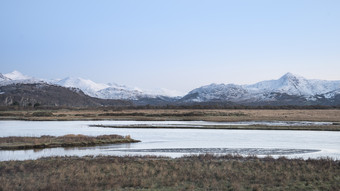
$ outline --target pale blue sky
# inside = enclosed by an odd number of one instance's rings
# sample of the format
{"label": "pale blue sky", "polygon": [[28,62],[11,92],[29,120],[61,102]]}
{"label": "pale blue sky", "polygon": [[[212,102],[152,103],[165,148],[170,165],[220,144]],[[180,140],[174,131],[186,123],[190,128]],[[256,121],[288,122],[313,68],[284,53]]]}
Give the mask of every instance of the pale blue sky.
{"label": "pale blue sky", "polygon": [[202,85],[213,83],[230,83],[247,84],[267,79],[275,79],[288,72],[316,79],[340,80],[340,0],[317,0],[284,0],[280,1],[272,0],[265,1],[255,0],[222,1],[212,0],[203,1],[197,0],[159,0],[149,1],[143,0],[73,1],[51,0],[31,1],[3,0],[0,4],[0,72],[5,73],[17,70],[27,75],[43,78],[63,78],[68,76],[88,78],[98,82],[114,82],[130,86],[149,89],[158,88],[166,88],[185,92]]}

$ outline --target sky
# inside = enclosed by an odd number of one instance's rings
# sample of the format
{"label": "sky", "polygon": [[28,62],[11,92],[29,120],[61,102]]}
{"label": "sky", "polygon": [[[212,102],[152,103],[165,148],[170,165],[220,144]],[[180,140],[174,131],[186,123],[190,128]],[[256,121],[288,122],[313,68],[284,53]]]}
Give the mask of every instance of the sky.
{"label": "sky", "polygon": [[310,79],[340,80],[340,0],[318,0],[239,0],[235,1],[221,0],[152,0],[102,0],[98,1],[76,0],[29,0],[11,0],[9,1],[0,1],[0,73],[6,73],[17,70],[26,75],[47,79],[71,77],[80,77],[103,83],[113,82],[124,85],[146,89],[164,88],[185,93],[200,86],[212,83],[222,83],[249,84],[264,80],[276,79],[288,72],[300,75]]}

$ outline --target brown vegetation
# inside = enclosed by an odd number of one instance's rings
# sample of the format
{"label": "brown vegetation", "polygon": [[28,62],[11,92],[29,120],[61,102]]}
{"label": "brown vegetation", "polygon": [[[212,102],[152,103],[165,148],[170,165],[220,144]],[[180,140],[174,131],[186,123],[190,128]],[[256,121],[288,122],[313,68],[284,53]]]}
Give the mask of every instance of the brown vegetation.
{"label": "brown vegetation", "polygon": [[79,135],[70,134],[66,135],[57,137],[53,136],[29,137],[0,137],[0,150],[6,150],[29,149],[43,148],[64,147],[68,147],[91,146],[105,144],[121,143],[125,143],[138,142],[137,140],[132,139],[129,135],[124,137],[119,135],[111,135],[91,136]]}
{"label": "brown vegetation", "polygon": [[8,110],[0,111],[0,119],[38,120],[193,120],[216,121],[272,121],[276,120],[281,121],[317,121],[340,122],[340,109],[306,109],[302,110],[298,109],[294,110],[289,109],[285,110],[274,110],[246,109],[242,110],[228,109],[143,109],[120,109],[81,109],[77,110],[75,109],[71,110],[67,109],[53,110],[30,110],[10,111]]}
{"label": "brown vegetation", "polygon": [[57,157],[26,161],[16,161],[0,162],[0,190],[142,190],[255,190],[340,190],[340,162],[329,159],[309,160],[280,158],[276,159],[269,157],[264,158],[233,156],[229,155],[223,156],[200,155],[198,156],[190,156],[176,159],[153,157],[116,157],[112,156],[92,157]]}

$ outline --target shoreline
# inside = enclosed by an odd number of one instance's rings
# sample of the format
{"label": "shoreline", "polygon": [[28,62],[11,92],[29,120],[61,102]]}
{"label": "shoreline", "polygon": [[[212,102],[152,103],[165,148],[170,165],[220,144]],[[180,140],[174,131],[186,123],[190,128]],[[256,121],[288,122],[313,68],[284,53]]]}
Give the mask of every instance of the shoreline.
{"label": "shoreline", "polygon": [[172,127],[167,126],[163,126],[137,125],[116,126],[110,125],[89,125],[89,127],[113,128],[131,128],[152,129],[203,129],[224,130],[286,130],[307,131],[340,131],[340,125],[314,126],[261,126],[257,125],[239,126],[233,125],[225,126],[221,125],[215,126],[208,126],[208,125],[200,127],[196,126],[181,127],[171,126]]}

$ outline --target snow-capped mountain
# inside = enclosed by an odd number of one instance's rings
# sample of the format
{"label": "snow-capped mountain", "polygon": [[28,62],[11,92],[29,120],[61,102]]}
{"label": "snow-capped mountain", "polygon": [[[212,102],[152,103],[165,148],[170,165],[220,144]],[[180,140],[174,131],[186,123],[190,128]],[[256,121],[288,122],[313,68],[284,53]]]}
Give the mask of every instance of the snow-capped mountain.
{"label": "snow-capped mountain", "polygon": [[30,84],[35,83],[39,83],[44,81],[37,79],[36,79],[32,77],[24,75],[21,73],[17,71],[13,71],[13,72],[5,74],[1,74],[0,72],[0,84],[1,86],[6,85],[20,83]]}
{"label": "snow-capped mountain", "polygon": [[296,100],[314,101],[318,100],[318,97],[329,98],[336,96],[340,91],[340,81],[313,80],[309,80],[297,75],[288,73],[276,80],[264,81],[249,85],[221,84],[212,84],[195,89],[182,98],[182,102],[207,102],[226,101],[243,104],[252,103],[256,103],[285,102],[289,103],[289,101]]}
{"label": "snow-capped mountain", "polygon": [[69,77],[55,82],[54,83],[61,86],[68,87],[77,88],[81,90],[86,94],[92,97],[94,97],[104,99],[116,99],[133,100],[137,100],[138,98],[145,97],[152,97],[152,95],[149,95],[137,89],[135,89],[120,85],[113,83],[104,84],[102,83],[97,83],[87,79],[79,78],[75,78]]}
{"label": "snow-capped mountain", "polygon": [[236,101],[243,99],[244,96],[248,94],[247,90],[242,87],[243,86],[232,84],[209,84],[211,85],[203,86],[201,87],[193,90],[186,95],[183,99],[186,99],[187,102],[203,102],[219,100]]}
{"label": "snow-capped mountain", "polygon": [[340,88],[340,81],[313,80],[308,80],[300,76],[291,73],[287,73],[278,80],[274,80],[264,81],[251,85],[244,86],[246,87],[244,88],[255,91],[268,92],[285,93],[289,95],[297,95],[309,97],[307,96],[313,96],[317,94],[322,94]]}
{"label": "snow-capped mountain", "polygon": [[93,97],[99,97],[97,92],[103,89],[110,87],[109,85],[104,84],[96,83],[90,80],[79,78],[67,77],[67,78],[57,81],[56,81],[53,83],[64,87],[68,87],[77,88],[81,90],[86,94]]}
{"label": "snow-capped mountain", "polygon": [[160,91],[154,92],[156,91],[144,91],[137,88],[132,88],[114,83],[110,83],[106,84],[102,83],[97,83],[91,80],[81,78],[69,77],[59,80],[41,80],[33,78],[34,77],[27,76],[17,71],[13,71],[13,72],[5,74],[0,74],[0,85],[6,85],[20,83],[26,84],[39,83],[46,83],[50,84],[57,85],[69,88],[76,88],[82,91],[89,96],[104,99],[113,99],[136,100],[142,98],[155,98],[161,96],[167,96],[167,98],[170,93],[174,93],[174,91],[163,89]]}
{"label": "snow-capped mountain", "polygon": [[[0,74],[0,87],[14,84],[37,84],[42,83],[48,85],[54,85],[66,87],[75,92],[80,92],[80,90],[86,94],[92,97],[104,99],[125,100],[131,101],[137,105],[162,105],[173,104],[178,105],[182,104],[211,103],[225,103],[251,105],[340,105],[340,81],[312,80],[296,75],[289,73],[283,75],[280,79],[263,81],[253,84],[247,85],[225,84],[212,84],[200,87],[193,90],[183,97],[176,96],[168,96],[163,92],[171,92],[177,94],[174,90],[160,89],[152,91],[144,91],[137,88],[132,88],[112,83],[105,84],[103,83],[97,83],[88,79],[70,77],[60,80],[41,80],[24,75],[17,71],[6,74]],[[1,91],[2,95],[6,93]]]}
{"label": "snow-capped mountain", "polygon": [[148,97],[149,95],[143,93],[143,92],[136,90],[131,89],[124,87],[111,86],[111,87],[106,88],[101,90],[97,92],[99,98],[106,99],[125,99],[136,100],[142,97]]}
{"label": "snow-capped mountain", "polygon": [[24,75],[18,71],[14,70],[16,71],[14,71],[10,73],[9,73],[2,75],[8,78],[8,79],[15,80],[27,80],[32,79],[34,78]]}
{"label": "snow-capped mountain", "polygon": [[117,99],[136,100],[142,98],[155,98],[161,96],[171,97],[175,97],[181,93],[163,88],[155,90],[142,90],[138,88],[133,88],[118,84],[114,83],[109,83],[105,84],[101,83],[97,83],[87,79],[79,78],[67,77],[67,78],[60,80],[51,81],[51,83],[66,87],[70,87],[77,88],[81,90],[86,94],[90,96],[105,99]]}

